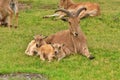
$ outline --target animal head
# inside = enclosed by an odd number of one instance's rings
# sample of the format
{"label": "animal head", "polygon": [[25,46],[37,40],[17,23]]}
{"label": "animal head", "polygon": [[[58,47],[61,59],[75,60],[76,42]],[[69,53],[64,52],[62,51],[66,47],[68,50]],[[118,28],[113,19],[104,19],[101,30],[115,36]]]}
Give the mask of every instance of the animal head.
{"label": "animal head", "polygon": [[62,48],[64,45],[65,44],[61,44],[55,43],[51,46],[53,46],[55,55],[59,54],[61,52]]}
{"label": "animal head", "polygon": [[11,9],[15,10],[14,9],[15,7],[18,2],[16,1],[18,0],[10,0],[10,5]]}
{"label": "animal head", "polygon": [[58,11],[64,12],[67,16],[68,18],[64,20],[64,17],[63,20],[68,22],[69,23],[69,27],[70,33],[71,33],[75,36],[78,36],[78,29],[80,20],[78,16],[79,16],[79,15],[83,10],[87,10],[85,9],[87,8],[83,7],[81,8],[75,13],[70,12],[67,10],[63,9],[59,9],[54,12],[60,12]]}
{"label": "animal head", "polygon": [[36,43],[36,47],[39,47],[45,43],[44,39],[47,38],[42,35],[36,35],[35,34],[34,39]]}

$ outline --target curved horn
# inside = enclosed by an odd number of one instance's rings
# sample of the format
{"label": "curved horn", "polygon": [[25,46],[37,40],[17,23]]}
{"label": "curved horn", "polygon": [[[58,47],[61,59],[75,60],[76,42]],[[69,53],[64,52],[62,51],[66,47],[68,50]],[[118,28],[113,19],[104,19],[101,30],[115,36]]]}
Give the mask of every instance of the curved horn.
{"label": "curved horn", "polygon": [[73,15],[68,11],[64,9],[59,9],[54,12],[59,12],[60,11],[66,13],[68,17],[73,17]]}
{"label": "curved horn", "polygon": [[88,10],[84,7],[81,8],[77,10],[79,11],[76,12],[76,16],[78,17],[82,10]]}

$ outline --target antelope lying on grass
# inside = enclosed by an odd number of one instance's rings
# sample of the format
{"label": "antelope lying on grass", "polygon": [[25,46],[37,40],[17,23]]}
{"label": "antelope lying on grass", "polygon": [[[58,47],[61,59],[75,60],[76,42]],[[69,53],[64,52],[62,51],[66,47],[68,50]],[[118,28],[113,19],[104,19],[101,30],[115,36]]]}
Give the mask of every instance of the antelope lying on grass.
{"label": "antelope lying on grass", "polygon": [[12,25],[13,21],[13,15],[15,15],[15,25],[14,25],[16,29],[18,25],[18,1],[16,0],[0,0],[0,25],[6,25],[6,23],[9,28],[12,27],[13,23]]}
{"label": "antelope lying on grass", "polygon": [[[60,0],[59,7],[60,8],[66,9],[67,10],[71,12],[75,12],[78,11],[79,8],[84,7],[86,8],[86,12],[84,9],[79,15],[80,20],[81,19],[86,17],[89,16],[98,16],[100,13],[100,8],[98,4],[97,3],[85,2],[74,3],[72,0]],[[45,17],[43,18],[50,18],[48,17],[58,16],[60,18],[65,17],[63,16],[67,15],[62,12],[58,12],[52,15],[43,16]]]}
{"label": "antelope lying on grass", "polygon": [[26,50],[25,51],[26,54],[30,56],[33,56],[36,51],[37,53],[37,47],[39,47],[47,42],[43,42],[45,41],[42,39],[46,38],[41,35],[35,35],[34,38],[35,39],[31,41],[28,45]]}
{"label": "antelope lying on grass", "polygon": [[64,54],[63,47],[65,45],[55,43],[53,44],[47,44],[44,39],[46,38],[40,35],[36,35],[35,37],[34,35],[34,40],[31,41],[28,46],[25,52],[27,55],[32,56],[33,56],[36,51],[37,55],[40,55],[40,59],[44,61],[45,61],[46,57],[49,61],[50,63],[53,58],[54,57],[59,60],[57,61],[59,61],[63,58],[65,57],[65,52]]}
{"label": "antelope lying on grass", "polygon": [[79,26],[79,20],[80,22],[79,15],[83,10],[87,10],[86,9],[85,7],[81,8],[77,11],[77,12],[73,14],[68,11],[64,9],[60,9],[56,11],[58,12],[60,11],[65,13],[68,17],[69,29],[67,30],[62,31],[58,32],[57,33],[47,37],[46,40],[47,43],[54,43],[65,44],[65,47],[64,45],[63,49],[66,55],[68,55],[74,53],[83,53],[81,54],[87,57],[87,58],[92,59],[94,58],[90,53],[87,46],[86,38],[84,34]]}

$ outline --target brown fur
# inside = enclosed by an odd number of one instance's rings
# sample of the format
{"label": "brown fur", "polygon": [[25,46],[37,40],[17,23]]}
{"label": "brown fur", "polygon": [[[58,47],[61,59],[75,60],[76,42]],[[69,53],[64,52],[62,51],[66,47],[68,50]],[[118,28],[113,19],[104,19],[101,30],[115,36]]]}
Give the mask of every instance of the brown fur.
{"label": "brown fur", "polygon": [[[83,2],[75,3],[71,0],[60,0],[59,3],[59,8],[62,8],[74,13],[79,9],[83,7],[84,7],[88,10],[85,11],[84,9],[79,15],[80,20],[81,19],[89,16],[93,17],[91,16],[96,16],[100,15],[100,9],[99,4],[90,2]],[[67,15],[62,12],[58,12],[52,15],[47,15],[42,18],[46,18],[55,17],[55,16],[59,18],[56,19],[61,19],[65,16]]]}
{"label": "brown fur", "polygon": [[96,16],[100,14],[100,8],[98,4],[97,3],[87,2],[83,2],[75,3],[71,0],[60,0],[59,6],[61,9],[61,7],[69,11],[76,12],[79,8],[84,7],[88,10],[82,12],[79,16],[79,18],[83,18],[89,16]]}
{"label": "brown fur", "polygon": [[59,61],[65,57],[66,55],[64,51],[63,50],[64,44],[62,44],[54,43],[53,45],[55,56],[58,60]]}
{"label": "brown fur", "polygon": [[36,53],[37,51],[37,47],[39,47],[44,44],[46,44],[46,41],[45,43],[43,39],[45,38],[41,35],[35,35],[34,38],[35,39],[31,41],[28,45],[26,50],[25,51],[26,54],[30,56],[33,56],[35,51]]}
{"label": "brown fur", "polygon": [[44,41],[45,36],[44,38],[39,35],[37,35],[33,38],[35,38],[36,48],[37,46],[37,52],[39,56],[40,54],[40,59],[44,61],[45,61],[45,59],[46,57],[49,61],[50,63],[53,59],[53,57],[56,57],[58,60],[59,61],[63,58],[65,57],[65,53],[63,51],[62,46],[64,46],[56,43],[53,43],[53,47],[52,44],[47,44],[45,40]]}
{"label": "brown fur", "polygon": [[15,19],[16,23],[15,21],[16,25],[15,23],[15,29],[18,25],[18,1],[16,0],[0,0],[0,23],[3,24],[7,23],[8,27],[10,28],[12,26],[13,16],[15,13]]}
{"label": "brown fur", "polygon": [[85,35],[82,31],[80,27],[79,26],[79,17],[77,16],[71,16],[73,17],[69,16],[68,19],[69,25],[69,29],[67,30],[61,31],[47,37],[46,40],[47,43],[54,43],[65,44],[65,47],[64,45],[63,49],[67,56],[68,55],[72,53],[82,53],[82,55],[86,56],[88,58],[92,59],[95,57],[91,57],[91,53],[90,55],[87,45],[87,43]]}
{"label": "brown fur", "polygon": [[64,59],[65,55],[65,54],[63,50],[63,44],[56,44],[58,43],[51,44],[47,44],[44,39],[44,38],[46,38],[41,35],[36,35],[35,37],[34,35],[34,40],[31,41],[28,45],[27,49],[25,51],[26,54],[30,56],[33,56],[36,51],[37,55],[40,55],[40,59],[44,61],[46,57],[49,61],[50,62],[51,62],[53,58],[54,57],[58,59],[59,62],[63,57]]}
{"label": "brown fur", "polygon": [[50,63],[52,61],[54,56],[56,56],[54,54],[54,50],[52,46],[49,44],[45,44],[41,46],[42,47],[37,48],[38,55],[40,55],[40,59],[44,61],[45,61],[45,59],[46,57],[49,61]]}

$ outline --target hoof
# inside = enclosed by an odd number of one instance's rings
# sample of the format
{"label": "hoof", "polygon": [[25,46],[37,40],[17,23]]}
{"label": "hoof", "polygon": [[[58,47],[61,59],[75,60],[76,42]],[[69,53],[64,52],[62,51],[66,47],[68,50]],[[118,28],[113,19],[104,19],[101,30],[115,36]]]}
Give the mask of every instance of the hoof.
{"label": "hoof", "polygon": [[8,23],[6,23],[2,25],[6,26],[4,27],[8,27]]}
{"label": "hoof", "polygon": [[12,28],[12,25],[8,25],[8,27]]}
{"label": "hoof", "polygon": [[95,57],[91,55],[87,58],[91,59],[89,60],[93,60]]}
{"label": "hoof", "polygon": [[17,27],[18,26],[14,26],[15,30]]}
{"label": "hoof", "polygon": [[47,16],[43,16],[42,18],[44,19],[45,18],[50,18]]}

